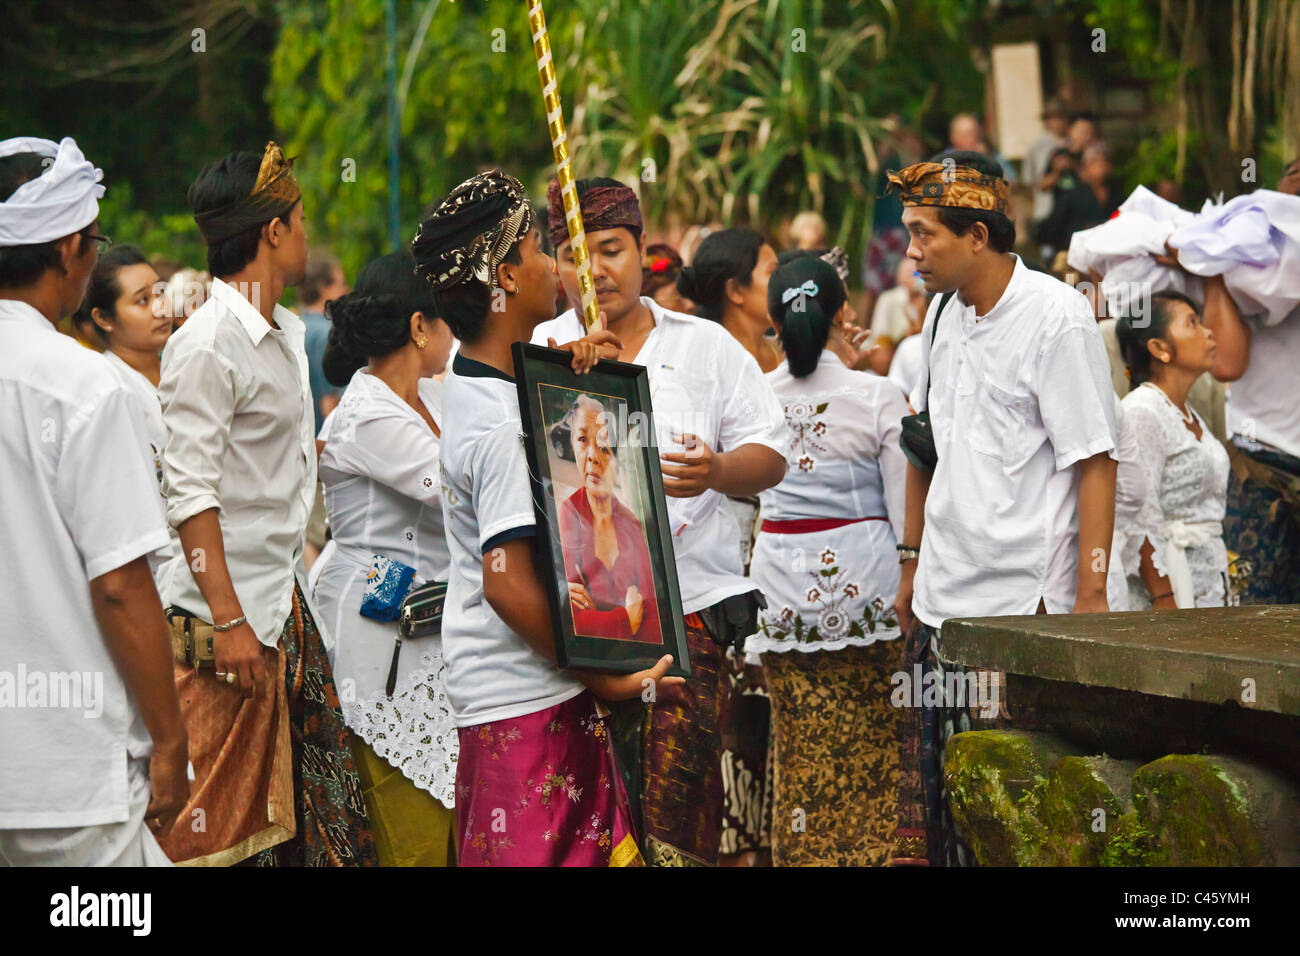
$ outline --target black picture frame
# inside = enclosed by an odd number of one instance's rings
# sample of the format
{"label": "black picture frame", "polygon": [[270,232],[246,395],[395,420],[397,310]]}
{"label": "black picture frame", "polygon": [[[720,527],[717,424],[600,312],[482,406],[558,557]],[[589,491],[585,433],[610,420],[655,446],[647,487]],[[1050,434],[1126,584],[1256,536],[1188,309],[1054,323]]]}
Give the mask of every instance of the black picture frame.
{"label": "black picture frame", "polygon": [[[512,345],[522,424],[538,528],[537,551],[547,587],[559,666],[631,673],[653,667],[665,652],[674,655],[668,675],[692,676],[674,554],[655,437],[647,372],[643,366],[603,359],[585,376],[573,374],[569,352],[520,342]],[[589,493],[573,451],[573,422],[590,433],[593,417],[605,423],[604,435],[615,454],[615,484],[610,486],[621,548],[612,573],[601,564],[589,581],[585,570],[594,567],[584,546],[591,528]],[[642,614],[637,635],[631,638],[632,612],[609,597],[630,580],[641,596]],[[591,608],[576,608],[570,597],[570,571],[566,570],[566,545],[576,584],[596,590]],[[580,397],[585,414],[573,410]],[[594,414],[595,402],[608,418]]]}

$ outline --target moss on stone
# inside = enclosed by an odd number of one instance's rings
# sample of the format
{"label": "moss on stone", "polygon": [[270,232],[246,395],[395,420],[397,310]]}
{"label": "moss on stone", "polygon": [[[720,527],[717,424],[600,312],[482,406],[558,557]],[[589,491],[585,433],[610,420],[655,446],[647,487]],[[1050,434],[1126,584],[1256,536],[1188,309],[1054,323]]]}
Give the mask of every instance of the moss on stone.
{"label": "moss on stone", "polygon": [[1212,755],[1167,755],[1140,768],[1134,777],[1134,801],[1137,818],[1149,838],[1145,842],[1147,865],[1202,866],[1257,865],[1267,862],[1267,852],[1249,815],[1241,788],[1216,762]]}
{"label": "moss on stone", "polygon": [[[1065,756],[1055,765],[1042,785],[1034,790],[1027,804],[1031,805],[1041,839],[1034,849],[1032,865],[1065,866],[1097,866],[1110,837],[1110,830],[1126,809],[1098,771],[1098,757]],[[1104,811],[1104,818],[1097,815],[1096,810]]]}

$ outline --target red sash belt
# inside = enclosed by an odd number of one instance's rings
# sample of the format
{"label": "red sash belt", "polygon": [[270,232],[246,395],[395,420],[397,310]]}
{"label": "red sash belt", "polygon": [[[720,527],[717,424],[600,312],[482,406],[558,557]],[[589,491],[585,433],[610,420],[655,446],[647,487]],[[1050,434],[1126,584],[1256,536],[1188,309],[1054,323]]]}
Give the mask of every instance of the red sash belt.
{"label": "red sash belt", "polygon": [[869,521],[887,521],[885,516],[870,516],[859,518],[818,518],[783,520],[764,520],[759,528],[762,532],[778,534],[803,534],[830,530],[857,523]]}

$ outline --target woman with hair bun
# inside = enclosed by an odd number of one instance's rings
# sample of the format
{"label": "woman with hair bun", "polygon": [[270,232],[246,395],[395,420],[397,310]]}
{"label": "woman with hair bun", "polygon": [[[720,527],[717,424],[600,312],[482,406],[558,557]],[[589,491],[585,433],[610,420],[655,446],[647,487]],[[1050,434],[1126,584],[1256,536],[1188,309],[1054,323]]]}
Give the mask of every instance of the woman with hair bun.
{"label": "woman with hair bun", "polygon": [[444,531],[439,470],[441,384],[432,377],[445,370],[454,338],[440,317],[430,287],[414,274],[414,259],[405,251],[372,260],[359,274],[354,291],[326,305],[332,324],[322,363],[327,380],[346,389],[321,429],[319,470],[333,542],[312,588],[312,599],[336,640],[330,654],[346,725],[354,732],[353,745],[381,865],[448,865],[454,846],[454,784],[458,739],[442,682],[443,657],[438,635],[404,641],[393,665],[398,622],[372,606],[392,574],[400,582],[413,569],[409,587],[448,578],[449,553]]}
{"label": "woman with hair bun", "polygon": [[696,250],[692,264],[682,268],[677,280],[678,292],[694,304],[696,315],[722,325],[754,358],[766,374],[779,364],[780,356],[768,334],[772,326],[767,311],[767,283],[777,266],[777,255],[761,234],[749,228],[737,227],[711,233]]}
{"label": "woman with hair bun", "polygon": [[1213,367],[1217,352],[1213,333],[1202,321],[1192,301],[1179,292],[1165,291],[1154,293],[1144,314],[1121,316],[1116,325],[1117,338],[1129,373],[1131,391],[1122,401],[1124,422],[1132,431],[1138,447],[1137,466],[1143,471],[1143,501],[1126,501],[1121,487],[1116,509],[1137,510],[1131,528],[1116,536],[1123,549],[1118,557],[1127,573],[1129,610],[1222,606],[1230,601],[1229,570],[1222,526],[1226,508],[1229,461],[1225,448],[1187,401],[1187,393],[1199,377]]}
{"label": "woman with hair bun", "polygon": [[791,441],[787,475],[779,485],[760,494],[762,519],[750,575],[769,600],[756,633],[746,641],[746,654],[760,654],[771,697],[775,768],[774,820],[789,820],[797,807],[818,823],[800,832],[773,826],[774,865],[885,865],[890,859],[897,814],[901,711],[891,704],[891,674],[896,670],[898,625],[892,602],[900,580],[896,544],[903,527],[906,460],[899,446],[901,419],[909,410],[900,389],[882,376],[848,369],[834,350],[849,314],[845,289],[834,268],[817,257],[794,258],[776,270],[768,283],[768,308],[785,350],[785,361],[766,378],[783,404]]}

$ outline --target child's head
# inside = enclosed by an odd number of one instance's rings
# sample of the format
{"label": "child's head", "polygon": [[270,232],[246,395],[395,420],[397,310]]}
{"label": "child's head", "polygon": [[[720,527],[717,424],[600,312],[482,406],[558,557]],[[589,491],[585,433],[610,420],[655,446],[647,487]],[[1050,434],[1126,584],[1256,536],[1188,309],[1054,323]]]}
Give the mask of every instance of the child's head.
{"label": "child's head", "polygon": [[482,337],[492,313],[503,313],[528,329],[553,317],[557,282],[554,259],[544,253],[530,204],[519,181],[497,169],[473,177],[456,187],[423,218],[411,247],[416,263],[416,273],[433,286],[440,315],[459,339],[470,344]]}

